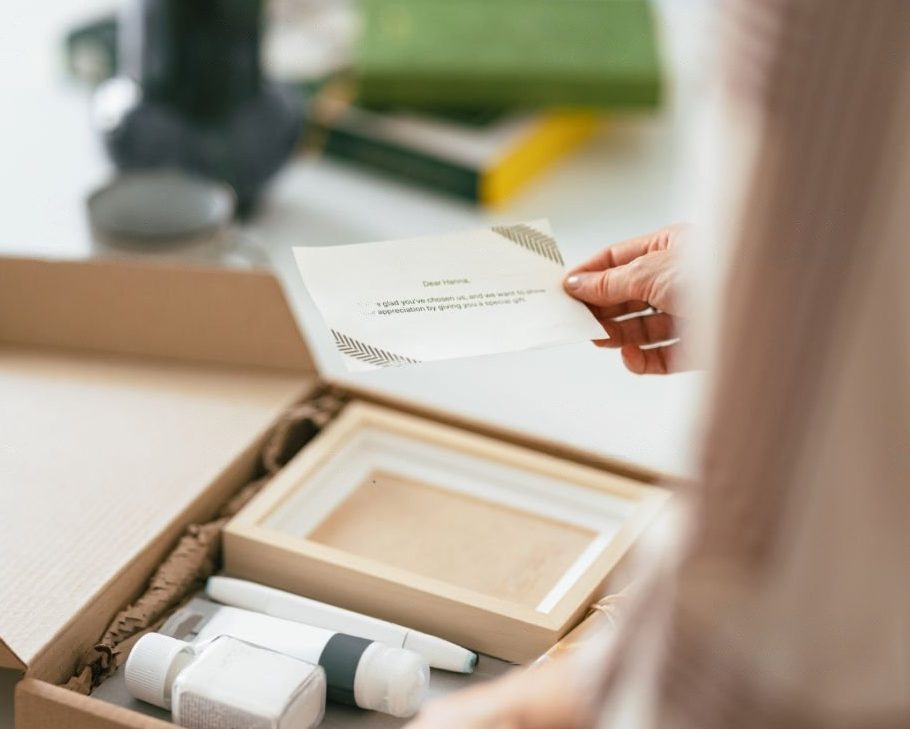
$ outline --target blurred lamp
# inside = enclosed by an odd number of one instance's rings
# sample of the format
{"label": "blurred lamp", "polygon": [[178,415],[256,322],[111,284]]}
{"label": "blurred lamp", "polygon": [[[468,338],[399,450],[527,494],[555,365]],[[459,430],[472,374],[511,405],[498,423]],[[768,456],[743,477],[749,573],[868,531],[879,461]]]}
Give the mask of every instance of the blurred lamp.
{"label": "blurred lamp", "polygon": [[226,183],[234,190],[240,211],[249,209],[267,182],[293,152],[301,131],[303,115],[300,98],[291,88],[263,79],[260,62],[260,41],[262,29],[262,0],[128,0],[122,11],[118,35],[119,75],[99,87],[93,102],[93,119],[118,170],[133,173],[150,170],[179,170]]}

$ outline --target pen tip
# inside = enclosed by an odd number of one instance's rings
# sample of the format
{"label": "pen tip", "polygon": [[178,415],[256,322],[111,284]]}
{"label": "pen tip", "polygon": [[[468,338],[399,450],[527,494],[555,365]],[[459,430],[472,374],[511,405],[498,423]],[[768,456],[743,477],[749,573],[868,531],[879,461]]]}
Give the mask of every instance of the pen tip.
{"label": "pen tip", "polygon": [[474,653],[470,653],[465,660],[464,673],[472,673],[474,670],[478,661],[478,655]]}

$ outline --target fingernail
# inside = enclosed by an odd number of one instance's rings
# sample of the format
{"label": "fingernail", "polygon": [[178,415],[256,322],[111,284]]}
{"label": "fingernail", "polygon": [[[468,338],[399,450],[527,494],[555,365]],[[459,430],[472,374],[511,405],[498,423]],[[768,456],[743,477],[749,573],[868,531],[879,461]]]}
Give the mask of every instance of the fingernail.
{"label": "fingernail", "polygon": [[573,274],[566,279],[566,287],[573,290],[581,287],[583,283],[585,278],[585,274]]}

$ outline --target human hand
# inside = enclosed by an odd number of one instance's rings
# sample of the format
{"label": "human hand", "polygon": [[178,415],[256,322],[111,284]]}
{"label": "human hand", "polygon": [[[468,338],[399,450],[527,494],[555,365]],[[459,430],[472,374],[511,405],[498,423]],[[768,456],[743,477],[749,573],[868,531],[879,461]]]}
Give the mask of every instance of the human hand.
{"label": "human hand", "polygon": [[683,369],[679,354],[678,333],[679,315],[677,251],[679,244],[688,226],[680,224],[663,228],[654,233],[625,241],[602,251],[585,263],[570,271],[565,282],[566,292],[586,304],[611,338],[593,342],[598,346],[621,349],[623,361],[629,370],[638,374],[665,374]]}
{"label": "human hand", "polygon": [[594,702],[569,661],[553,661],[535,669],[515,669],[501,678],[450,694],[427,704],[405,729],[582,729],[592,724]]}

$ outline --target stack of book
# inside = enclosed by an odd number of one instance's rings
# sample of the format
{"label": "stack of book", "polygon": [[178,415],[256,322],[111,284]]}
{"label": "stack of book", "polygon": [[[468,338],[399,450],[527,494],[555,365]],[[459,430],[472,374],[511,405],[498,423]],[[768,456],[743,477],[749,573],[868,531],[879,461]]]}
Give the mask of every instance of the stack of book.
{"label": "stack of book", "polygon": [[[660,99],[661,73],[652,8],[648,0],[362,0],[358,3],[272,0],[263,50],[268,73],[296,83],[303,95],[316,98],[312,122],[326,154],[476,202],[500,204],[596,132],[604,112],[655,109]],[[67,56],[71,73],[94,83],[116,73],[116,19],[111,16],[76,29],[67,36]],[[343,98],[319,99],[320,91],[340,76],[353,83],[354,94]]]}

